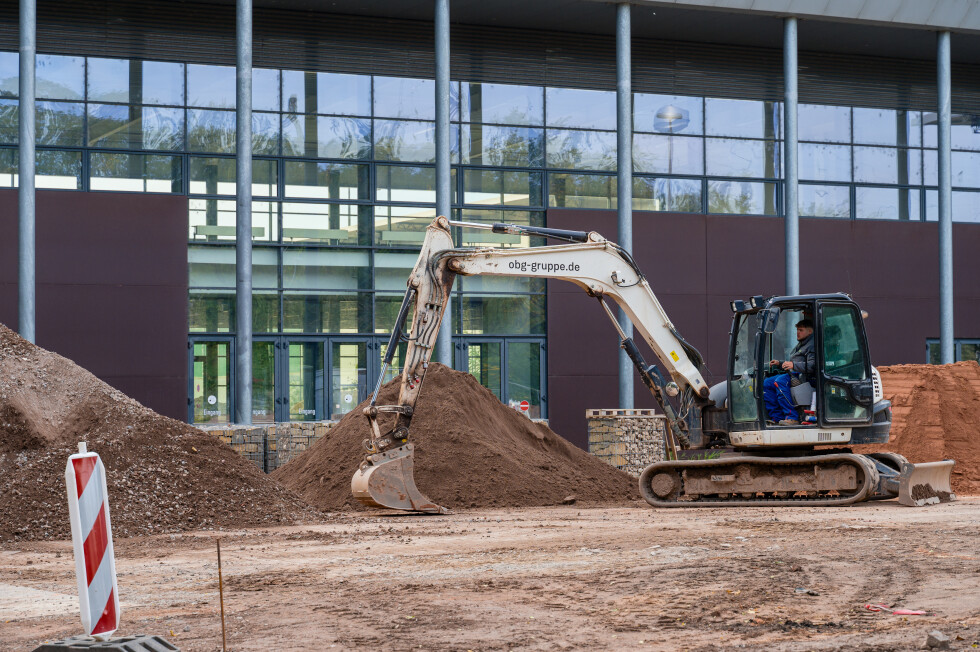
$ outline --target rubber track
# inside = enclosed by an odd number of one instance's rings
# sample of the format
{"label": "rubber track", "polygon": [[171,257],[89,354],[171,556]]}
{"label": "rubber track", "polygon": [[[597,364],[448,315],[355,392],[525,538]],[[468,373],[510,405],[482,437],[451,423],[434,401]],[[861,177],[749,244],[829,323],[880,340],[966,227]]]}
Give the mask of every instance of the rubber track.
{"label": "rubber track", "polygon": [[[863,455],[851,454],[831,454],[814,456],[778,458],[770,457],[732,457],[707,460],[687,460],[658,462],[644,469],[639,478],[639,490],[644,499],[654,507],[735,507],[758,506],[768,507],[777,506],[833,506],[848,505],[866,500],[871,496],[878,481],[878,473],[874,464]],[[679,477],[682,489],[673,500],[664,500],[653,493],[650,484],[653,474],[666,469],[683,469],[711,467],[719,468],[750,464],[763,468],[786,465],[815,464],[837,465],[842,462],[846,462],[857,466],[864,483],[854,494],[836,497],[818,496],[813,498],[803,497],[775,498],[763,496],[749,499],[743,498],[723,500],[713,499],[679,500],[683,495],[683,479]]]}

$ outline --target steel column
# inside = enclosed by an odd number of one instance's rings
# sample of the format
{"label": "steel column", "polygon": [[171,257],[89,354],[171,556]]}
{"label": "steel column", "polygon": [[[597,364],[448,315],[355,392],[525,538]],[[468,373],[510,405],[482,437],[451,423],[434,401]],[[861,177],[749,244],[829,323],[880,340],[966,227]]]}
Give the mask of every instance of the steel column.
{"label": "steel column", "polygon": [[[436,118],[435,131],[436,153],[436,213],[452,219],[450,143],[450,45],[449,0],[435,0],[435,102]],[[450,292],[437,342],[437,360],[448,366],[453,367],[453,327],[451,294]]]}
{"label": "steel column", "polygon": [[954,310],[953,293],[952,191],[951,185],[951,32],[939,32],[937,42],[938,148],[938,212],[940,277],[940,360],[942,364],[954,363],[955,358],[953,315]]}
{"label": "steel column", "polygon": [[[631,8],[629,3],[617,4],[616,25],[617,156],[617,241],[624,249],[632,253],[633,229],[632,200],[632,131],[631,52]],[[619,409],[630,409],[634,408],[634,366],[622,348],[619,352]],[[633,325],[621,308],[617,314],[621,327],[626,337],[633,337]]]}
{"label": "steel column", "polygon": [[784,153],[785,175],[784,179],[785,213],[785,294],[796,295],[800,293],[799,274],[799,222],[798,199],[798,137],[797,126],[798,104],[798,55],[797,18],[790,17],[785,19],[784,27]]}
{"label": "steel column", "polygon": [[18,210],[18,310],[19,332],[21,336],[32,343],[36,341],[35,209],[35,114],[36,8],[35,0],[21,0],[19,23],[19,91],[18,114],[19,121]]}
{"label": "steel column", "polygon": [[252,424],[252,197],[252,0],[237,0],[236,19],[236,80],[236,296],[235,385],[235,422],[241,424]]}

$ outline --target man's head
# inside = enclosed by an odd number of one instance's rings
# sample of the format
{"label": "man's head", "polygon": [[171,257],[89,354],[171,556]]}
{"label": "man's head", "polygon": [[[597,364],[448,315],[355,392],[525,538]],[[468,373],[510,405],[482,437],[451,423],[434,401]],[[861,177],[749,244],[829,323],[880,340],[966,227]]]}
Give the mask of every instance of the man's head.
{"label": "man's head", "polygon": [[805,318],[796,323],[797,340],[801,341],[813,334],[813,322],[809,319]]}

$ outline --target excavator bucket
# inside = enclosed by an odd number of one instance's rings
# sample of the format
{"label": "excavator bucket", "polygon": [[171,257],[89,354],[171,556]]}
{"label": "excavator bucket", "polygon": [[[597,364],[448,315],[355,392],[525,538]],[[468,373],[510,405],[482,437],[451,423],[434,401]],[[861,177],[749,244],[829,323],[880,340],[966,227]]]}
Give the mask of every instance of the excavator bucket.
{"label": "excavator bucket", "polygon": [[904,505],[913,506],[922,506],[950,502],[957,499],[951,488],[951,473],[955,463],[952,459],[943,461],[915,464],[904,462],[899,479],[899,502]]}
{"label": "excavator bucket", "polygon": [[398,448],[368,456],[365,462],[352,478],[351,485],[353,496],[364,505],[399,510],[439,514],[446,514],[450,511],[435,503],[419,491],[414,480],[414,446],[410,443]]}

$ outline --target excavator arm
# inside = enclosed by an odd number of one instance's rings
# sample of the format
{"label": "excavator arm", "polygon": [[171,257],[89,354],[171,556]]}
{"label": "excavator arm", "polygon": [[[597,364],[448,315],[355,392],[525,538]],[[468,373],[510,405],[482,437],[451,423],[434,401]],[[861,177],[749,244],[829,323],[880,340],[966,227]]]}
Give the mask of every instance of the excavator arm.
{"label": "excavator arm", "polygon": [[[495,232],[541,235],[570,243],[532,248],[454,248],[450,227],[454,225],[488,229],[488,225],[452,222],[440,216],[428,226],[420,254],[408,280],[408,288],[392,332],[380,376],[369,406],[363,410],[371,426],[371,438],[365,441],[367,456],[351,482],[354,496],[364,504],[413,511],[442,513],[446,510],[425,497],[414,484],[413,447],[408,437],[415,406],[433,351],[451,289],[456,275],[486,275],[543,278],[571,281],[600,301],[622,338],[622,345],[668,418],[674,440],[687,444],[686,425],[663,394],[675,395],[684,390],[695,402],[706,403],[709,389],[701,373],[701,355],[682,339],[665,313],[645,277],[625,250],[594,232],[578,232],[500,224],[491,227]],[[377,398],[384,373],[403,334],[406,317],[414,304],[414,311],[397,405],[378,406]],[[667,381],[654,366],[647,367],[632,339],[625,336],[606,301],[607,297],[620,306],[664,366],[671,380]],[[396,414],[394,425],[382,434],[378,419],[384,412]]]}

